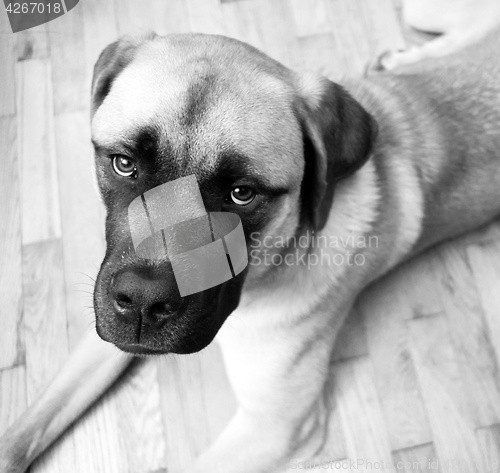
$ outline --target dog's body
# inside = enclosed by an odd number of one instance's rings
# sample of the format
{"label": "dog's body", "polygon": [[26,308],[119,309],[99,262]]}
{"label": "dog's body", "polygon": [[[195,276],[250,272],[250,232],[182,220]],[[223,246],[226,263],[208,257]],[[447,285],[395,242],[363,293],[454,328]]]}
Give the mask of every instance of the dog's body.
{"label": "dog's body", "polygon": [[[238,412],[213,446],[201,456],[189,472],[279,472],[289,458],[308,458],[323,445],[325,409],[321,402],[333,345],[342,322],[362,288],[403,260],[436,243],[482,225],[500,214],[500,63],[495,60],[500,43],[500,32],[494,32],[482,43],[443,60],[413,66],[396,75],[383,74],[344,85],[352,96],[325,79],[306,79],[293,74],[251,48],[223,38],[194,36],[117,43],[104,53],[95,70],[93,136],[96,147],[99,182],[108,210],[108,251],[96,287],[97,328],[101,336],[128,351],[144,353],[172,351],[187,352],[202,348],[218,333],[229,377],[239,402]],[[243,278],[209,295],[218,301],[231,294],[227,308],[222,301],[205,309],[204,296],[174,310],[163,309],[147,322],[143,319],[153,303],[135,287],[143,282],[144,263],[130,252],[130,237],[122,224],[123,210],[142,190],[186,174],[196,174],[208,207],[239,212],[247,235],[251,263]],[[102,347],[91,361],[82,354],[103,343],[95,339],[69,362],[55,386],[9,431],[0,446],[0,464],[7,472],[22,472],[37,454],[65,428],[126,365],[129,358]],[[143,182],[138,175],[135,182],[117,180],[99,154],[114,154],[120,140],[128,145],[142,141],[142,153],[152,153],[148,166],[158,166],[158,173]],[[260,200],[243,210],[218,200],[217,182],[232,161],[237,161],[237,185],[263,185]],[[303,236],[310,242],[308,248],[297,247],[293,238],[283,247],[277,240]],[[321,236],[338,238],[342,245],[317,245]],[[70,385],[83,371],[93,377],[84,385]],[[54,407],[63,398],[70,399],[68,410],[57,412]],[[115,294],[127,292],[136,306],[126,305]],[[127,286],[115,286],[133,273],[134,292]],[[169,270],[157,265],[158,277],[170,280]],[[144,136],[144,129],[153,124],[157,137]],[[138,161],[139,171],[147,176],[148,164]],[[320,262],[307,267],[302,261],[316,261],[315,254]],[[360,243],[376,237],[376,245]],[[93,365],[102,366],[93,375]]]}

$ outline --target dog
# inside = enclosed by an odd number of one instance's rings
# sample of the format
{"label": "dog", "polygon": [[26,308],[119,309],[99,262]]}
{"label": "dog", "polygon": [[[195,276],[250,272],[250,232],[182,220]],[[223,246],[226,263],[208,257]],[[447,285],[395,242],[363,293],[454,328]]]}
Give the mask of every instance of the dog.
{"label": "dog", "polygon": [[434,40],[426,42],[420,46],[413,46],[405,50],[393,51],[388,51],[379,58],[377,65],[381,69],[391,70],[404,65],[414,63],[423,59],[448,55],[480,40],[492,30],[500,25],[500,3],[495,0],[402,0],[402,16],[405,23],[415,29],[424,32],[439,34]]}
{"label": "dog", "polygon": [[[107,251],[97,279],[94,295],[97,333],[107,344],[91,333],[74,352],[52,385],[5,435],[0,443],[0,471],[21,472],[118,377],[134,355],[195,352],[207,346],[217,335],[239,408],[219,438],[188,470],[193,473],[249,473],[281,471],[289,458],[309,458],[323,445],[326,409],[322,401],[333,344],[345,317],[363,288],[399,264],[437,243],[476,228],[500,215],[500,63],[494,60],[500,44],[500,31],[495,30],[479,43],[447,57],[401,68],[397,74],[386,72],[338,84],[321,77],[299,75],[250,46],[225,37],[196,34],[158,37],[123,38],[104,49],[95,67],[92,90],[92,131],[97,179],[107,211],[106,226]],[[233,212],[240,217],[245,233],[250,264],[237,276],[217,286],[186,297],[180,297],[168,258],[151,261],[139,258],[133,247],[126,213],[130,203],[149,189],[191,174],[196,177],[207,211]],[[345,242],[341,245],[319,244],[333,237]],[[376,236],[378,245],[358,244]],[[316,259],[322,264],[301,264]]]}

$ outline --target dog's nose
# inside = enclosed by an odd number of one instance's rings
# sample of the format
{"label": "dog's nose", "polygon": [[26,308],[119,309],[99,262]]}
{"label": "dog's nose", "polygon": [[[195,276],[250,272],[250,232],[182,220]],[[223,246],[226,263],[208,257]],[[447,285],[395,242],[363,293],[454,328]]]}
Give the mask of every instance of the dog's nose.
{"label": "dog's nose", "polygon": [[134,270],[125,270],[115,275],[112,282],[110,290],[113,306],[117,314],[122,316],[131,322],[141,319],[144,324],[150,325],[154,323],[165,319],[171,315],[173,311],[177,309],[180,303],[180,297],[174,295],[168,280],[164,278],[146,276]]}

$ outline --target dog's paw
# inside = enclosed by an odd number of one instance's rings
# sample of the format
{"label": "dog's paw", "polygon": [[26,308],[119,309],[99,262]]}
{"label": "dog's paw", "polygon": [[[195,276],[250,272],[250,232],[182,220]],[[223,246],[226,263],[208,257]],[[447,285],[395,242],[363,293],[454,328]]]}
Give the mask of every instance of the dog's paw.
{"label": "dog's paw", "polygon": [[416,62],[422,59],[420,48],[416,47],[411,47],[404,50],[388,50],[379,55],[372,67],[372,69],[377,71],[392,70],[398,67]]}
{"label": "dog's paw", "polygon": [[423,60],[441,58],[461,50],[466,46],[477,40],[477,36],[460,36],[456,34],[445,34],[430,41],[426,42],[419,46],[412,46],[404,50],[391,51],[387,51],[381,54],[378,58],[378,64],[379,70],[392,70],[402,66],[416,63]]}

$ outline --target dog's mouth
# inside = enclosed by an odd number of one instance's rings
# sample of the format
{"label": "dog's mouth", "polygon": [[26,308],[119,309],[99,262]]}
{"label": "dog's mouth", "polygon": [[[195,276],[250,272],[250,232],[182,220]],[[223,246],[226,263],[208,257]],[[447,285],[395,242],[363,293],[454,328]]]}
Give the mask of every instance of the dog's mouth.
{"label": "dog's mouth", "polygon": [[135,355],[159,355],[166,353],[162,350],[157,350],[138,344],[115,344],[116,347],[125,352]]}
{"label": "dog's mouth", "polygon": [[123,268],[117,271],[112,269],[109,264],[103,263],[97,279],[94,294],[94,306],[96,317],[96,329],[99,336],[104,340],[112,343],[123,351],[136,355],[155,355],[171,353],[186,354],[200,351],[212,342],[225,320],[238,305],[243,281],[243,273],[222,284],[189,296],[181,297],[177,288],[172,282],[171,274],[168,268]]}

